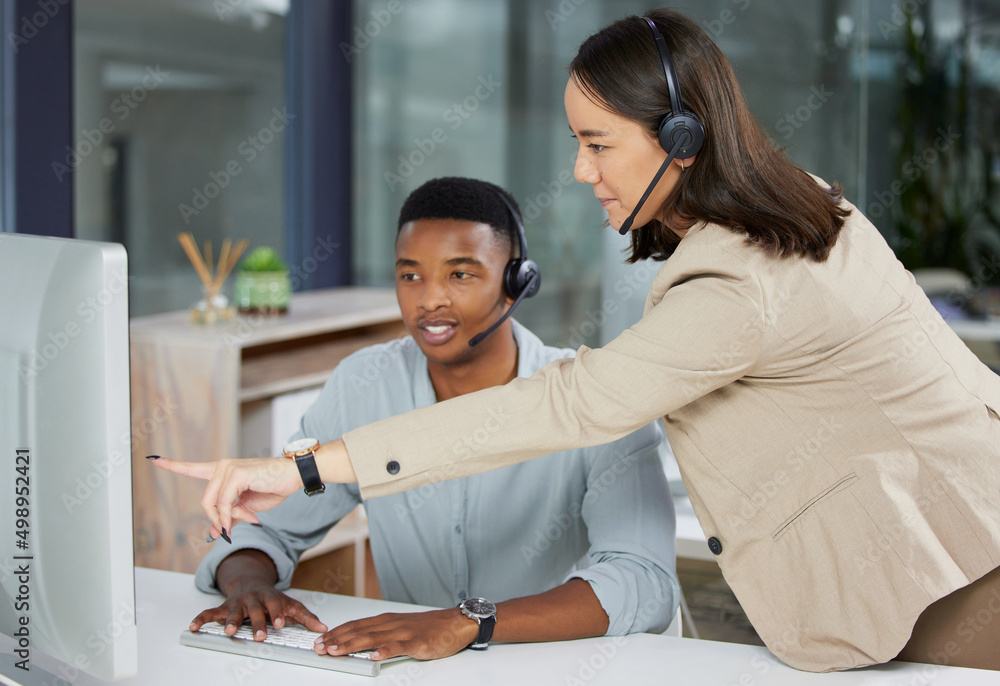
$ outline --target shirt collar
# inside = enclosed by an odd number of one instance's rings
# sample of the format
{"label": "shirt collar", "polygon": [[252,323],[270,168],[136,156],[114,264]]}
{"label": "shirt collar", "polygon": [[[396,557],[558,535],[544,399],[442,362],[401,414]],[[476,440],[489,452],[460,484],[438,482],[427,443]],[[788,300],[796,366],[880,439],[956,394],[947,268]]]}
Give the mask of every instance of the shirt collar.
{"label": "shirt collar", "polygon": [[[511,319],[513,335],[518,348],[518,365],[517,376],[522,377],[531,376],[541,365],[544,345],[538,337],[525,327],[515,320]],[[413,372],[413,399],[415,408],[430,406],[436,402],[436,398],[429,374],[426,357],[414,342],[416,361]]]}

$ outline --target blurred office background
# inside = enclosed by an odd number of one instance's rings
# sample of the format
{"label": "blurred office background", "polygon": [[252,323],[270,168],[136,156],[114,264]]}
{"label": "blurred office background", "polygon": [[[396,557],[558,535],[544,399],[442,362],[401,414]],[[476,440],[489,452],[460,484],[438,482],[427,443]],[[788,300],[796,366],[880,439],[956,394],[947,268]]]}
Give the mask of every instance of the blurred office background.
{"label": "blurred office background", "polygon": [[[510,189],[521,205],[531,256],[543,270],[543,290],[516,315],[551,345],[601,345],[638,319],[658,264],[624,265],[627,240],[608,229],[591,189],[572,180],[575,152],[562,105],[567,66],[583,39],[612,21],[663,4],[656,0],[3,0],[0,64],[0,229],[121,242],[129,250],[131,315],[139,316],[186,309],[201,296],[199,282],[176,238],[183,230],[218,247],[225,238],[274,247],[285,257],[298,290],[353,284],[392,287],[396,216],[407,194],[428,179],[452,174],[487,179]],[[774,143],[805,169],[845,188],[847,197],[867,213],[907,267],[937,286],[941,308],[961,309],[998,290],[1000,270],[1000,0],[685,0],[671,3],[694,16],[732,61],[751,109]],[[715,565],[693,556],[679,572],[702,636],[759,643]],[[157,535],[196,556],[201,538],[145,519],[136,525],[138,547],[148,554]],[[666,464],[680,509],[684,503],[675,465]],[[988,339],[980,349],[996,358],[997,342]],[[192,505],[191,528],[200,531],[202,518]]]}
{"label": "blurred office background", "polygon": [[[301,288],[346,284],[391,285],[395,219],[406,194],[435,175],[465,175],[494,181],[512,190],[524,213],[531,256],[543,269],[543,289],[517,316],[553,345],[601,344],[637,318],[657,265],[623,266],[624,239],[606,228],[591,189],[572,180],[575,150],[561,105],[567,65],[582,40],[610,21],[660,5],[654,0],[180,0],[5,0],[5,81],[5,94],[62,76],[72,81],[70,143],[45,163],[47,184],[71,192],[71,235],[123,242],[129,250],[133,316],[186,308],[199,297],[199,285],[175,236],[186,229],[218,246],[224,237],[275,247],[301,275]],[[909,268],[949,267],[997,281],[1000,162],[1000,0],[689,0],[677,2],[702,24],[733,62],[751,108],[772,140],[805,169],[844,186],[849,199],[865,209]],[[38,184],[4,192],[4,230],[59,233],[59,227],[18,227],[15,205],[27,206]],[[11,63],[41,41],[59,41],[66,59],[13,69]],[[307,258],[322,244],[336,244],[335,257],[316,265]],[[16,148],[22,122],[7,116],[4,142]]]}

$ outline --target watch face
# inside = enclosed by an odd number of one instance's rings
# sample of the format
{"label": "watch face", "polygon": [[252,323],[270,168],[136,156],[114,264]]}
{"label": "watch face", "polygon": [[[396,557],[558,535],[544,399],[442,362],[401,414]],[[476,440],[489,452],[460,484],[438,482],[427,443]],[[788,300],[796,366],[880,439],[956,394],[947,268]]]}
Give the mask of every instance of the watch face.
{"label": "watch face", "polygon": [[318,446],[318,440],[313,438],[302,438],[285,445],[283,451],[286,455],[303,452],[306,452]]}
{"label": "watch face", "polygon": [[495,604],[483,598],[471,598],[464,601],[462,607],[470,614],[475,617],[485,618],[494,615],[496,611]]}

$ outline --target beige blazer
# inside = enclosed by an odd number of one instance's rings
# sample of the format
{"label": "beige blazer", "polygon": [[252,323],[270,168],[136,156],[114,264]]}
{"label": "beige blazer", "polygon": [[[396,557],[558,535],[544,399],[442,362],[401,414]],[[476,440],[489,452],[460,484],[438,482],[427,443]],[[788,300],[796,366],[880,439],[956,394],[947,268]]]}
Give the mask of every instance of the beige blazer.
{"label": "beige blazer", "polygon": [[554,362],[533,376],[354,430],[344,437],[365,498],[491,469],[563,449],[612,441],[661,416],[696,512],[726,578],[765,644],[785,663],[811,672],[844,669],[891,660],[906,643],[916,619],[927,605],[1000,566],[1000,378],[977,360],[945,323],[869,221],[853,210],[827,262],[774,258],[716,224],[693,227],[654,280],[643,319],[602,349],[581,348],[576,358]]}

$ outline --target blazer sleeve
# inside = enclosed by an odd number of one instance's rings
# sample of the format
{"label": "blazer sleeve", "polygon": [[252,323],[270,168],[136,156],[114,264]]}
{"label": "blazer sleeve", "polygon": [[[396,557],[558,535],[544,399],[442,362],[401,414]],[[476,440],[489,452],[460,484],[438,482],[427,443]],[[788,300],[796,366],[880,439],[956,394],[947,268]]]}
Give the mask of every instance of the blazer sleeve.
{"label": "blazer sleeve", "polygon": [[679,250],[657,276],[645,317],[601,349],[581,347],[575,357],[554,361],[531,376],[386,419],[348,432],[343,437],[364,498],[380,496],[439,481],[486,471],[563,450],[611,442],[747,374],[761,356],[764,325],[760,284],[740,255],[702,243],[686,251],[681,261]]}

